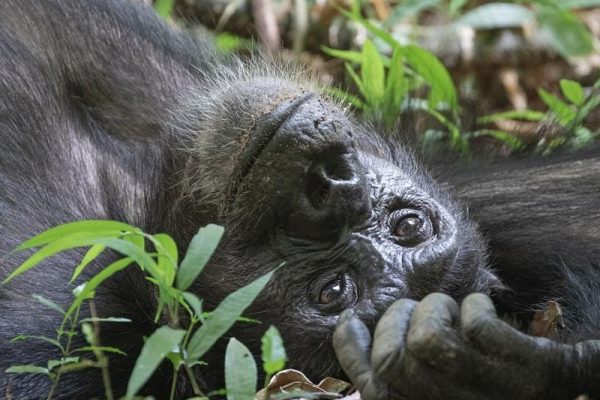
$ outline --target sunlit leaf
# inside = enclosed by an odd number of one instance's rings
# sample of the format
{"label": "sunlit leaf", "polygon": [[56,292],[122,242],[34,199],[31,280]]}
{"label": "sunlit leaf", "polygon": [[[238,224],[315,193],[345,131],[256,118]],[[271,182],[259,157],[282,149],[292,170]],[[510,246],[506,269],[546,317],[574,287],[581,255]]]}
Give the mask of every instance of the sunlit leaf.
{"label": "sunlit leaf", "polygon": [[432,108],[438,108],[443,103],[447,104],[452,110],[456,110],[458,105],[456,90],[450,75],[439,59],[429,51],[414,45],[400,46],[399,49],[402,55],[418,74],[422,76],[430,87],[429,103]]}
{"label": "sunlit leaf", "polygon": [[562,125],[566,125],[574,119],[576,115],[576,111],[574,110],[567,104],[555,96],[541,88],[538,91],[538,93],[543,102],[547,105]]}
{"label": "sunlit leaf", "polygon": [[566,79],[561,79],[560,82],[561,91],[566,98],[574,104],[578,106],[582,105],[585,99],[585,95],[584,91],[582,87],[578,82]]}
{"label": "sunlit leaf", "polygon": [[139,229],[125,223],[107,220],[83,220],[64,224],[49,229],[37,235],[18,246],[16,250],[22,250],[47,244],[68,235],[79,232],[87,232],[91,233],[96,232],[98,237],[103,237],[108,236],[109,231],[119,236],[122,232],[140,232]]}
{"label": "sunlit leaf", "polygon": [[172,237],[166,234],[157,234],[152,236],[152,237],[155,242],[159,256],[157,262],[159,270],[163,272],[165,276],[165,283],[170,286],[174,281],[178,263],[178,251],[177,246]]}
{"label": "sunlit leaf", "polygon": [[385,72],[383,63],[375,46],[370,40],[366,40],[363,46],[362,53],[361,74],[361,78],[364,96],[370,106],[379,106],[384,101],[384,94]]}
{"label": "sunlit leaf", "polygon": [[[5,283],[11,280],[15,277],[25,272],[34,267],[47,258],[65,250],[96,244],[95,241],[99,239],[99,232],[85,232],[75,232],[63,237],[54,239],[54,240],[37,251],[26,260],[7,277],[2,283]],[[107,234],[107,231],[103,231],[100,235]],[[112,233],[107,236],[112,237]]]}
{"label": "sunlit leaf", "polygon": [[73,283],[81,273],[82,273],[86,266],[99,256],[101,252],[105,249],[105,245],[97,244],[92,246],[91,246],[79,264],[75,269],[73,273],[71,278],[70,283]]}
{"label": "sunlit leaf", "polygon": [[271,375],[283,369],[286,361],[286,354],[282,339],[279,332],[275,326],[270,326],[261,339],[261,347],[263,366],[264,371],[269,375]]}

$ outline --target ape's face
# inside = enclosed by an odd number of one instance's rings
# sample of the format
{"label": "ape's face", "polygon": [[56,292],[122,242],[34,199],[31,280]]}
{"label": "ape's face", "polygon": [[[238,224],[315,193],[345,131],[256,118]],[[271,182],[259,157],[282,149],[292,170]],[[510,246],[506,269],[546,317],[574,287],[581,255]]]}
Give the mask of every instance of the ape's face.
{"label": "ape's face", "polygon": [[[232,126],[217,139],[232,149],[230,160],[223,160],[221,190],[229,205],[222,208],[223,221],[229,229],[220,254],[209,269],[206,282],[214,282],[212,276],[221,278],[220,284],[204,288],[214,294],[215,286],[223,287],[223,277],[231,277],[231,286],[240,285],[286,262],[253,307],[255,317],[263,322],[263,327],[245,327],[235,336],[250,337],[249,330],[263,330],[275,320],[284,337],[291,364],[310,374],[320,375],[334,372],[335,368],[330,339],[339,314],[347,308],[354,308],[362,319],[373,324],[387,306],[401,297],[419,298],[434,291],[445,291],[459,298],[473,291],[487,290],[493,277],[485,269],[480,239],[458,210],[397,145],[388,143],[349,119],[340,109],[312,93],[299,90],[282,93],[275,84],[256,97],[265,101],[258,115],[250,117],[240,112],[239,120],[252,121],[250,130]],[[242,100],[247,93],[240,89],[239,95]]]}

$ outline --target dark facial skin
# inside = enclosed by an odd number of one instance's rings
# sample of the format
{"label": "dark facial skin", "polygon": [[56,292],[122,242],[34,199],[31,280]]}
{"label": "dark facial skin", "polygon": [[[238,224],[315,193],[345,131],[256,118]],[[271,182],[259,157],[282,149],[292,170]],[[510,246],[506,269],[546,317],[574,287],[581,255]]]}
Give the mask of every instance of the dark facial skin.
{"label": "dark facial skin", "polygon": [[[338,363],[324,362],[324,351],[334,360],[333,348],[322,344],[330,340],[339,314],[346,309],[351,309],[372,327],[385,309],[397,298],[419,299],[429,292],[440,291],[451,293],[459,300],[472,291],[487,291],[495,281],[484,262],[486,256],[475,245],[479,239],[471,225],[462,218],[456,206],[441,191],[429,190],[432,181],[423,174],[408,154],[398,154],[396,163],[393,154],[396,145],[381,140],[351,120],[333,105],[310,93],[302,93],[258,119],[255,135],[269,137],[246,174],[238,180],[231,209],[225,212],[224,220],[233,215],[231,222],[225,222],[234,232],[235,240],[222,246],[221,255],[228,253],[236,262],[216,260],[214,269],[209,267],[207,281],[222,274],[227,265],[240,269],[240,263],[250,262],[260,266],[257,275],[285,261],[284,266],[253,307],[258,319],[278,325],[286,342],[291,367],[302,369],[316,379],[325,375],[340,375]],[[248,157],[246,152],[257,152],[251,143],[239,153],[242,160]],[[266,126],[274,131],[266,134],[261,130]],[[242,327],[241,335],[248,336],[247,327]]]}
{"label": "dark facial skin", "polygon": [[[80,219],[114,219],[129,222],[149,232],[166,232],[177,238],[181,254],[198,228],[212,221],[224,225],[227,233],[212,260],[192,289],[212,308],[229,293],[285,262],[246,314],[263,324],[238,324],[230,333],[260,354],[260,337],[271,323],[279,327],[286,344],[289,365],[317,380],[327,375],[350,378],[366,399],[570,398],[582,392],[599,393],[600,352],[594,342],[568,343],[593,338],[598,329],[596,274],[590,263],[597,224],[590,223],[582,249],[549,232],[561,232],[550,218],[531,219],[552,245],[543,248],[538,231],[530,230],[519,241],[519,213],[503,208],[516,188],[496,176],[510,191],[486,194],[474,211],[490,242],[496,271],[492,272],[484,239],[459,205],[427,175],[401,143],[355,121],[337,105],[318,94],[311,82],[264,62],[220,61],[207,45],[167,26],[139,2],[111,0],[6,0],[0,3],[0,253],[0,276],[6,276],[27,255],[9,252],[21,241],[53,225]],[[82,252],[61,254],[0,290],[0,397],[45,398],[50,382],[41,375],[7,375],[3,370],[14,364],[38,363],[60,355],[46,342],[9,343],[11,338],[24,332],[52,337],[61,320],[29,297],[34,292],[65,306],[72,299],[69,277]],[[111,358],[110,371],[115,395],[124,394],[131,368],[144,340],[155,328],[156,291],[135,268],[124,271],[97,290],[95,303],[98,315],[128,317],[133,323],[102,325],[102,344],[123,349],[129,356]],[[558,293],[573,307],[588,305],[583,316],[571,311],[572,335],[562,343],[528,336],[498,319],[488,294],[511,315],[535,308]],[[62,398],[104,397],[102,379],[95,369],[63,376],[56,395]],[[225,339],[206,358],[210,366],[194,369],[202,387],[208,391],[222,386]],[[142,393],[166,399],[172,373],[167,367],[156,373]],[[465,176],[460,194],[474,201],[473,189],[488,179],[472,173]],[[107,251],[80,276],[84,281],[118,257]],[[516,187],[555,188],[554,179],[541,186],[544,168]],[[564,271],[548,256],[566,248],[571,262]],[[193,394],[184,379],[176,395],[185,399]],[[598,157],[592,156],[577,168],[594,171]],[[582,202],[590,205],[599,191],[589,191]],[[593,173],[582,187],[596,188]],[[525,259],[527,270],[516,268]],[[76,336],[74,345],[85,344]]]}

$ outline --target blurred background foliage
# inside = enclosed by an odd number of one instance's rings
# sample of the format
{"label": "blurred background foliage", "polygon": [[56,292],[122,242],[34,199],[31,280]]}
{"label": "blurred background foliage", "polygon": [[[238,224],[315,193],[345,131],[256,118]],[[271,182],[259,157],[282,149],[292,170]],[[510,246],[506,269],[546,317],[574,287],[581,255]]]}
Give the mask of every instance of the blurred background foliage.
{"label": "blurred background foliage", "polygon": [[505,156],[519,152],[549,153],[558,148],[578,148],[592,143],[600,134],[600,50],[600,0],[538,0],[493,2],[474,0],[154,0],[154,8],[165,18],[203,34],[207,28],[216,33],[218,47],[226,51],[249,52],[259,46],[281,58],[298,62],[313,71],[327,93],[342,98],[384,130],[404,128],[409,114],[411,130],[404,133],[408,139],[427,148],[451,148],[464,155],[476,154]]}

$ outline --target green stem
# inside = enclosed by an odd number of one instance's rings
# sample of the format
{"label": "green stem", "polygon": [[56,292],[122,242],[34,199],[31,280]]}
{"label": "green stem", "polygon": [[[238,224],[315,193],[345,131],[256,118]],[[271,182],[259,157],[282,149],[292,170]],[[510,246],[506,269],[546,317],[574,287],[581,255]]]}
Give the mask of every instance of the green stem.
{"label": "green stem", "polygon": [[194,394],[203,397],[205,397],[203,393],[200,389],[196,380],[196,378],[192,370],[189,366],[185,365],[185,369],[191,384]]}
{"label": "green stem", "polygon": [[[75,334],[75,328],[76,328],[80,310],[80,305],[76,310],[74,315],[71,319],[71,324],[65,349],[63,353],[63,357],[68,357],[70,353],[70,348],[72,343],[72,339]],[[57,387],[61,377],[63,369],[59,368],[56,376],[53,382],[46,400],[51,400]],[[58,341],[62,335],[64,325],[67,320],[63,320],[60,327],[58,337]]]}
{"label": "green stem", "polygon": [[179,369],[173,368],[173,374],[171,388],[169,400],[174,400],[175,398],[177,384],[177,380],[178,370]]}

